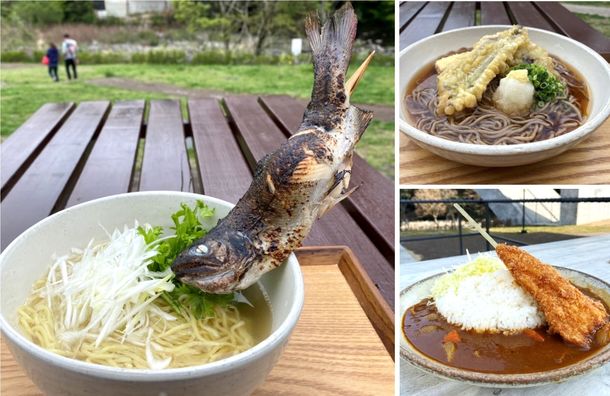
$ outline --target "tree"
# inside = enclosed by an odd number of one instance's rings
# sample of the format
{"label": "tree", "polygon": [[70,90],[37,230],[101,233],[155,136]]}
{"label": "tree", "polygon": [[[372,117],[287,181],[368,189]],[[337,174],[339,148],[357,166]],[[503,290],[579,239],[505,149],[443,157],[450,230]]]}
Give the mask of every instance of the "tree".
{"label": "tree", "polygon": [[70,22],[91,23],[95,22],[95,15],[93,6],[93,2],[89,1],[84,1],[66,0],[62,2],[63,14],[63,22]]}
{"label": "tree", "polygon": [[175,17],[177,21],[186,25],[190,31],[202,30],[209,31],[212,37],[223,42],[226,52],[230,51],[231,36],[239,31],[240,25],[236,10],[240,3],[235,0],[212,2],[180,0],[174,0]]}
{"label": "tree", "polygon": [[353,5],[358,17],[358,38],[365,40],[381,40],[382,44],[392,46],[394,45],[394,1],[367,1],[365,2],[354,2]]}
{"label": "tree", "polygon": [[[417,216],[432,216],[438,229],[439,224],[437,218],[447,213],[448,208],[448,204],[440,202],[434,202],[430,203],[415,203],[416,211]],[[457,196],[457,190],[433,189],[420,189],[415,191],[414,198],[417,200],[443,200],[453,198]]]}
{"label": "tree", "polygon": [[[186,26],[191,32],[199,30],[208,32],[211,38],[223,42],[225,51],[230,51],[234,40],[238,39],[252,43],[252,47],[256,55],[261,55],[270,37],[278,35],[287,36],[303,34],[305,17],[310,11],[320,9],[319,3],[301,1],[287,2],[267,0],[259,1],[215,1],[207,2],[192,0],[174,0],[174,15],[176,20]],[[324,3],[323,8],[331,5]]]}
{"label": "tree", "polygon": [[[248,37],[248,39],[254,43],[254,51],[256,55],[261,55],[269,38],[275,36],[288,37],[293,36],[302,36],[304,29],[304,22],[307,15],[312,12],[320,9],[319,5],[315,2],[287,2],[268,0],[244,3],[241,3],[243,7],[241,8],[242,24],[241,32]],[[330,6],[330,3],[324,3],[323,6]]]}
{"label": "tree", "polygon": [[62,22],[64,16],[63,11],[62,2],[48,1],[19,1],[12,4],[10,8],[11,17],[27,23],[38,25],[47,25]]}

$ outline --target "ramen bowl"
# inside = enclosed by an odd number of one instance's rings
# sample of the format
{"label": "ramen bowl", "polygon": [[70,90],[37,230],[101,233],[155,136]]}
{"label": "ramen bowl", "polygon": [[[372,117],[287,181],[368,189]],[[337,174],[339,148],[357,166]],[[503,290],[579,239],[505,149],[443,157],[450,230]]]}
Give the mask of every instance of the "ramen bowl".
{"label": "ramen bowl", "polygon": [[481,26],[458,29],[434,35],[416,42],[400,52],[399,79],[400,109],[399,125],[401,132],[405,134],[417,144],[435,154],[453,161],[473,165],[495,167],[505,167],[529,164],[551,158],[571,148],[591,135],[610,115],[610,74],[610,68],[605,60],[593,50],[576,41],[558,34],[534,28],[527,28],[531,41],[555,55],[579,72],[588,86],[590,98],[587,118],[581,126],[560,136],[536,142],[508,145],[483,145],[458,142],[431,135],[414,127],[411,123],[405,104],[406,91],[409,84],[423,68],[450,52],[466,47],[472,47],[482,36],[508,29],[511,26]]}
{"label": "ramen bowl", "polygon": [[[515,388],[537,386],[562,382],[588,373],[610,362],[610,344],[606,345],[595,353],[573,364],[551,370],[527,373],[509,374],[473,371],[445,364],[430,357],[418,350],[404,334],[404,317],[406,310],[423,299],[431,296],[432,289],[437,280],[446,273],[443,272],[418,281],[401,291],[399,302],[401,315],[400,325],[400,355],[402,360],[401,364],[408,363],[425,372],[442,378],[485,387]],[[573,284],[579,287],[588,289],[598,297],[603,300],[605,304],[610,305],[610,284],[591,275],[578,271],[562,267],[555,267],[561,274]],[[518,348],[512,350],[517,354]]]}
{"label": "ramen bowl", "polygon": [[250,394],[262,383],[277,361],[299,318],[304,299],[303,279],[296,257],[292,254],[282,266],[264,275],[259,282],[268,294],[272,315],[271,331],[269,336],[253,347],[234,356],[203,365],[183,368],[170,368],[161,370],[116,368],[89,363],[64,357],[51,352],[31,342],[23,335],[17,322],[17,310],[26,300],[34,283],[48,271],[53,253],[68,252],[71,247],[84,246],[93,238],[99,242],[107,238],[102,226],[108,230],[138,221],[167,226],[171,224],[170,215],[176,211],[181,203],[194,204],[196,200],[202,200],[215,211],[216,219],[226,216],[233,205],[221,200],[197,194],[177,192],[140,192],[107,197],[84,203],[61,211],[37,223],[14,240],[0,256],[0,279],[1,301],[0,324],[3,336],[17,362],[45,395],[192,395],[210,392],[215,395],[239,395]]}

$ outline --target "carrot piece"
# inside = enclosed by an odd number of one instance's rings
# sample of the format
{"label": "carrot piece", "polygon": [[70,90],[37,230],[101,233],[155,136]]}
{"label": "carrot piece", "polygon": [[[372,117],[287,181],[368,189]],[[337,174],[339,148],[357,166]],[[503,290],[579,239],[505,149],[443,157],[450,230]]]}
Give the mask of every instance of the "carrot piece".
{"label": "carrot piece", "polygon": [[461,341],[461,339],[457,331],[456,330],[452,330],[444,336],[443,341],[445,343],[451,342],[456,343],[462,342]]}
{"label": "carrot piece", "polygon": [[532,329],[525,329],[524,331],[523,329],[523,334],[527,336],[537,342],[544,342],[545,340],[543,336],[542,336],[536,331]]}

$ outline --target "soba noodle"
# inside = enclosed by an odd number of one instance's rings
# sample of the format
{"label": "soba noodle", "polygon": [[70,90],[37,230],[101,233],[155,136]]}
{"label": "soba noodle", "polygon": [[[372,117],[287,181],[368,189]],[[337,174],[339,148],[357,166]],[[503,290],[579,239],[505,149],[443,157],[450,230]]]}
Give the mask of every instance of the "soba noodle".
{"label": "soba noodle", "polygon": [[[214,316],[198,319],[186,312],[187,317],[175,314],[172,309],[162,298],[158,298],[153,302],[160,310],[158,314],[149,314],[143,319],[141,328],[125,339],[124,334],[118,329],[96,347],[96,334],[88,334],[76,343],[71,343],[61,339],[56,332],[58,318],[62,317],[61,313],[51,311],[61,305],[57,302],[49,304],[46,294],[47,276],[35,283],[33,292],[25,304],[18,310],[19,322],[22,330],[31,341],[50,351],[67,357],[103,365],[125,368],[151,368],[146,353],[152,353],[154,359],[160,361],[171,358],[169,366],[174,368],[198,365],[215,361],[241,352],[254,346],[256,341],[237,307],[232,305],[222,308],[216,307]],[[167,320],[168,315],[174,316],[176,320]]]}
{"label": "soba noodle", "polygon": [[541,107],[537,107],[526,116],[518,117],[509,117],[494,107],[492,97],[499,81],[498,77],[491,82],[478,105],[473,111],[461,113],[451,117],[439,116],[436,112],[438,102],[435,73],[414,88],[406,98],[407,109],[411,116],[415,127],[432,135],[459,142],[490,145],[503,145],[525,143],[543,140],[562,135],[579,127],[584,119],[580,98],[587,98],[586,86],[563,64],[555,58],[555,68],[567,84],[565,92],[554,100]]}

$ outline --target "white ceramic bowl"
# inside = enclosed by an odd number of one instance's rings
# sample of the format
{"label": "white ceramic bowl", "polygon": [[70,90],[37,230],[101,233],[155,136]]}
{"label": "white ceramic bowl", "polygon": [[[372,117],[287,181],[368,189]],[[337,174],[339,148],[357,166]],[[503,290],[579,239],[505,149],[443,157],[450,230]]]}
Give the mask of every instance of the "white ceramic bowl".
{"label": "white ceramic bowl", "polygon": [[400,108],[400,117],[399,122],[400,130],[420,146],[440,156],[457,162],[474,165],[496,167],[502,167],[522,165],[540,161],[557,155],[572,147],[587,137],[607,119],[610,114],[610,68],[605,60],[593,50],[576,41],[561,35],[547,31],[533,28],[527,28],[531,40],[545,49],[551,54],[559,57],[581,73],[588,85],[591,98],[588,118],[582,126],[559,137],[537,142],[502,146],[479,145],[452,141],[431,135],[414,127],[409,123],[404,101],[408,84],[421,69],[447,53],[463,47],[470,47],[484,35],[491,34],[511,27],[497,25],[493,26],[479,26],[453,30],[423,39],[411,45],[400,52],[399,78]]}
{"label": "white ceramic bowl", "polygon": [[1,305],[0,324],[3,335],[14,357],[32,380],[45,394],[52,395],[202,395],[248,395],[262,383],[278,359],[298,320],[304,302],[304,288],[302,274],[295,256],[291,255],[285,264],[263,276],[260,282],[269,295],[272,308],[272,332],[266,339],[247,351],[219,361],[195,367],[160,370],[121,369],[92,364],[56,355],[32,343],[21,334],[17,321],[16,309],[25,302],[33,284],[49,270],[51,254],[66,252],[72,247],[85,245],[92,237],[102,241],[105,235],[99,224],[110,230],[137,221],[166,226],[171,225],[170,214],[178,210],[180,202],[193,203],[199,198],[215,210],[218,218],[225,217],[233,205],[221,200],[197,194],[176,192],[141,192],[106,197],[69,208],[51,216],[34,225],[13,241],[0,256],[0,273]]}

